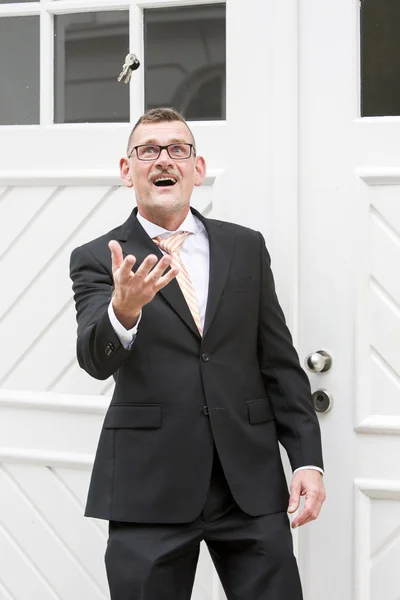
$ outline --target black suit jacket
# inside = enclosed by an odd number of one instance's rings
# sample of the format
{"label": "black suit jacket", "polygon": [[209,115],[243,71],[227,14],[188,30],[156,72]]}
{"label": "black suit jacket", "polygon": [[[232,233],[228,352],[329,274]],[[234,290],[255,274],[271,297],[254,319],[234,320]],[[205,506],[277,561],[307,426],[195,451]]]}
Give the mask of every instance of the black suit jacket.
{"label": "black suit jacket", "polygon": [[196,211],[191,211],[205,224],[210,244],[210,280],[204,332],[201,338],[176,280],[158,293],[151,303],[144,307],[137,337],[131,349],[125,350],[112,328],[107,312],[113,285],[108,240],[115,239],[121,244],[124,254],[132,254],[137,257],[136,269],[149,253],[163,256],[136,219],[136,208],[124,224],[103,236],[74,250],[71,257],[71,270],[78,325],[77,355],[79,363],[93,378],[104,379],[114,375],[116,386],[101,433],[93,470],[86,511],[87,516],[124,521],[154,523],[190,522],[199,515],[205,502],[209,484],[215,443],[232,494],[242,510],[253,516],[287,510],[288,492],[280,457],[278,441],[285,447],[293,469],[307,465],[322,466],[319,424],[312,407],[308,378],[301,367],[276,296],[269,258],[261,233],[236,225],[204,218]]}

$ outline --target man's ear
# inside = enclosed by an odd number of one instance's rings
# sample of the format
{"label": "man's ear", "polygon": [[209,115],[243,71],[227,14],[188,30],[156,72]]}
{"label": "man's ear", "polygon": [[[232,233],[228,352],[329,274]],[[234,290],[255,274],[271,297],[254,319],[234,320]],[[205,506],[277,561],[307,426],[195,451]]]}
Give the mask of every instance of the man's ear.
{"label": "man's ear", "polygon": [[206,169],[207,171],[206,163],[204,158],[200,156],[199,156],[194,160],[196,160],[195,167],[195,180],[194,185],[196,186],[200,186],[204,180],[204,179],[206,175]]}
{"label": "man's ear", "polygon": [[133,181],[131,171],[130,163],[128,157],[124,157],[120,159],[120,172],[121,178],[125,186],[129,188],[133,187]]}

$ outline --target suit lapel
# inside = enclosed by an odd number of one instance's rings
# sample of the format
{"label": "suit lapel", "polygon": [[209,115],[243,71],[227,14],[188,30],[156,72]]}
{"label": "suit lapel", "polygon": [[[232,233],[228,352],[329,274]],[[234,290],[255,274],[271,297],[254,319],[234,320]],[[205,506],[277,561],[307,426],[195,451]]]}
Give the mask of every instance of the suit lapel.
{"label": "suit lapel", "polygon": [[234,244],[234,238],[224,231],[221,221],[209,221],[193,210],[196,216],[201,219],[206,228],[209,237],[210,253],[210,263],[209,284],[208,297],[203,335],[203,338],[209,329],[214,318],[224,289],[229,272],[232,259]]}
{"label": "suit lapel", "polygon": [[[136,208],[121,229],[120,241],[124,256],[131,254],[135,256],[137,260],[133,270],[136,271],[146,257],[150,254],[155,254],[158,258],[162,258],[163,254],[157,246],[147,234],[139,222],[136,217],[137,210]],[[174,279],[158,293],[169,303],[172,308],[183,320],[194,333],[200,338],[200,335],[191,313],[177,281]]]}

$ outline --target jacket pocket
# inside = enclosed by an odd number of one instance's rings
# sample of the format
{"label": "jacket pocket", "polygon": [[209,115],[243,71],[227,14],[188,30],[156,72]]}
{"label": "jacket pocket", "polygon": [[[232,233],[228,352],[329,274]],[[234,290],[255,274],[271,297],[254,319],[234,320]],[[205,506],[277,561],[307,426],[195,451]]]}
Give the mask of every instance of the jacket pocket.
{"label": "jacket pocket", "polygon": [[261,399],[250,400],[246,402],[248,410],[248,414],[249,422],[253,425],[268,422],[274,419],[274,415],[268,398],[263,398]]}
{"label": "jacket pocket", "polygon": [[151,429],[160,428],[162,424],[162,413],[161,406],[157,404],[148,404],[144,405],[137,404],[133,405],[114,405],[110,406],[106,415],[104,423],[104,428],[108,429],[131,428]]}

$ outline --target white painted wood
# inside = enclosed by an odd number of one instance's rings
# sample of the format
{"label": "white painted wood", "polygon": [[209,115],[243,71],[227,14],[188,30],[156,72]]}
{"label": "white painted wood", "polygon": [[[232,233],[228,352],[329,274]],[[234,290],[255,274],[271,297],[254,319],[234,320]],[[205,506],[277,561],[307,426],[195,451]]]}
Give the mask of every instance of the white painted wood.
{"label": "white painted wood", "polygon": [[[32,191],[28,196],[25,191],[18,188],[5,187],[0,205],[0,256],[3,258],[6,251],[12,244],[14,240],[21,236],[32,220],[39,215],[49,197],[55,192],[55,187],[44,187],[39,179],[37,189]],[[6,186],[14,184],[7,184],[4,182]]]}
{"label": "white painted wood", "polygon": [[54,107],[53,96],[54,68],[53,46],[54,42],[53,19],[51,13],[43,9],[40,14],[40,123],[46,126],[50,126],[53,122]]}
{"label": "white painted wood", "polygon": [[60,468],[70,468],[70,469],[90,471],[93,465],[94,454],[82,454],[67,452],[57,452],[37,450],[27,450],[10,447],[0,447],[0,459],[2,463],[19,464]]}
{"label": "white painted wood", "polygon": [[[319,521],[299,531],[299,561],[307,600],[379,600],[398,597],[399,584],[397,576],[399,531],[394,521],[391,551],[379,553],[379,569],[370,547],[370,537],[384,524],[385,503],[391,502],[392,511],[398,511],[398,483],[400,479],[398,447],[400,404],[398,259],[400,228],[399,117],[359,119],[359,1],[339,0],[317,3],[312,0],[282,3],[249,1],[241,7],[232,0],[243,30],[251,30],[255,40],[264,36],[261,77],[259,61],[246,62],[246,77],[250,83],[244,90],[238,68],[242,45],[233,50],[234,61],[228,67],[228,95],[237,98],[229,113],[230,159],[227,171],[230,201],[225,204],[226,217],[259,229],[266,235],[274,266],[278,291],[302,359],[319,348],[331,348],[336,360],[327,374],[310,375],[313,390],[323,386],[333,392],[336,406],[330,414],[320,416],[325,452],[328,500]],[[243,155],[239,141],[254,136],[255,131],[265,150],[260,161]],[[228,21],[228,35],[236,35],[236,21]],[[275,27],[284,17],[288,28]],[[384,502],[379,510],[370,501]],[[276,37],[282,35],[282,47]]]}
{"label": "white painted wood", "polygon": [[375,433],[382,434],[391,434],[400,435],[400,416],[391,414],[387,415],[371,415],[359,423],[354,429],[359,433],[366,433],[371,434]]}
{"label": "white painted wood", "polygon": [[[23,547],[23,551],[42,573],[46,573],[46,579],[51,589],[63,600],[68,600],[74,597],[97,598],[106,599],[105,587],[100,585],[88,569],[88,556],[83,564],[79,561],[75,547],[71,548],[65,538],[66,530],[55,529],[51,521],[51,514],[41,504],[37,504],[37,498],[29,496],[31,491],[28,478],[22,483],[7,466],[3,466],[1,471],[2,485],[2,509],[0,518],[2,522],[6,521],[11,534],[17,545]],[[80,532],[75,519],[64,522],[59,518],[57,522],[59,528],[66,525],[75,533],[75,540],[79,540]],[[54,489],[46,485],[39,496],[42,500],[54,494]],[[97,544],[93,544],[91,551],[95,553]],[[60,505],[60,511],[65,512],[65,507]]]}
{"label": "white painted wood", "polygon": [[6,467],[8,473],[38,511],[45,519],[50,528],[62,539],[62,543],[66,545],[71,553],[81,565],[85,565],[85,572],[96,587],[104,589],[105,578],[103,566],[104,542],[104,535],[98,528],[94,527],[90,520],[82,518],[82,505],[65,483],[60,473],[50,468],[38,466],[30,466],[13,464]]}
{"label": "white painted wood", "polygon": [[[27,171],[23,170],[5,171],[0,170],[0,183],[4,186],[43,186],[44,184],[50,186],[96,186],[100,185],[109,186],[122,186],[121,178],[117,168],[108,170],[93,170],[83,169],[75,171],[61,170],[52,171],[46,170],[33,170]],[[202,185],[206,187],[214,185],[216,179],[225,172],[221,169],[208,170]],[[8,208],[7,217],[9,218],[10,210]],[[18,206],[13,200],[12,204]]]}
{"label": "white painted wood", "polygon": [[59,411],[77,413],[97,414],[104,415],[109,402],[107,398],[102,398],[98,396],[59,393],[23,391],[0,389],[0,407],[4,407],[18,409],[29,409]]}
{"label": "white painted wood", "polygon": [[310,375],[313,390],[322,387],[330,390],[335,398],[335,408],[328,414],[320,416],[325,452],[328,500],[319,521],[299,532],[299,557],[306,600],[382,600],[398,600],[399,529],[396,519],[391,524],[385,515],[399,510],[400,463],[397,459],[400,429],[400,388],[399,317],[400,289],[397,282],[397,260],[400,231],[398,118],[359,119],[359,2],[343,0],[321,3],[306,0],[299,4],[300,50],[299,57],[300,93],[299,326],[299,348],[301,358],[321,347],[330,347],[335,355],[334,368],[325,374]]}
{"label": "white painted wood", "polygon": [[399,517],[400,481],[369,480],[356,480],[355,508],[356,522],[356,535],[355,542],[358,548],[355,573],[356,579],[356,599],[372,598],[377,599],[382,597],[382,591],[384,591],[384,597],[393,600],[397,599],[400,579],[398,569],[400,546],[399,534],[400,524]]}
{"label": "white painted wood", "polygon": [[23,2],[19,3],[9,4],[4,4],[0,5],[0,18],[4,17],[25,16],[37,15],[40,14],[40,2]]}
{"label": "white painted wood", "polygon": [[[379,167],[373,165],[369,167],[359,167],[355,169],[355,173],[369,185],[373,186],[376,185],[400,185],[400,169],[395,167]],[[398,121],[394,121],[393,124],[399,123]],[[367,120],[365,119],[365,125]]]}
{"label": "white painted wood", "polygon": [[0,523],[0,533],[2,568],[2,583],[0,584],[1,600],[13,600],[26,597],[27,589],[32,598],[41,598],[44,600],[59,600],[59,597],[38,568],[33,561],[29,558],[24,550],[23,546],[19,545],[9,531]]}

